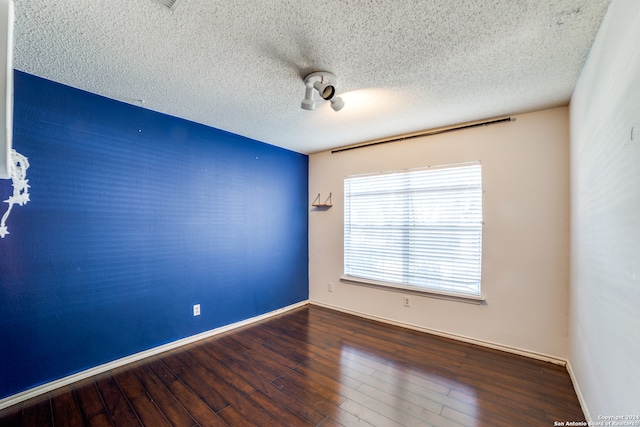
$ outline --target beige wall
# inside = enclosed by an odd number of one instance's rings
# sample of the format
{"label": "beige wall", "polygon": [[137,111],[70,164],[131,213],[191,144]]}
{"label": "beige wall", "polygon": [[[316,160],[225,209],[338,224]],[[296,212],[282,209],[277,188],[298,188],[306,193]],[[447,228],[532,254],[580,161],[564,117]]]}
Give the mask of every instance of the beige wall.
{"label": "beige wall", "polygon": [[579,80],[571,102],[571,174],[572,214],[571,247],[570,362],[585,409],[593,421],[602,421],[598,416],[627,415],[640,415],[640,22],[640,0],[615,0],[609,7]]}
{"label": "beige wall", "polygon": [[[568,107],[562,107],[518,116],[516,121],[333,154],[326,152],[311,155],[309,161],[309,185],[310,203],[319,192],[322,199],[332,192],[334,206],[326,211],[311,211],[309,216],[310,300],[382,318],[562,359],[567,358],[569,257],[569,154]],[[484,208],[482,292],[487,304],[477,305],[411,294],[411,307],[404,307],[402,292],[341,283],[339,279],[343,272],[343,180],[346,175],[460,162],[481,160],[483,172]],[[334,283],[334,292],[328,292],[328,283]]]}

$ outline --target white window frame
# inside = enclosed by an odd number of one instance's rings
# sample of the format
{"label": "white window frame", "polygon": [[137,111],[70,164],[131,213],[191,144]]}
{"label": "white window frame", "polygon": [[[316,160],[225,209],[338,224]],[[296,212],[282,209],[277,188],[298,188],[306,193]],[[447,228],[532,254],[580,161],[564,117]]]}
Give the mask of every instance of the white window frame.
{"label": "white window frame", "polygon": [[481,294],[482,232],[483,221],[482,214],[482,171],[480,161],[434,166],[416,169],[347,176],[344,181],[344,274],[340,280],[344,282],[397,289],[428,294],[436,297],[477,303],[484,300]]}

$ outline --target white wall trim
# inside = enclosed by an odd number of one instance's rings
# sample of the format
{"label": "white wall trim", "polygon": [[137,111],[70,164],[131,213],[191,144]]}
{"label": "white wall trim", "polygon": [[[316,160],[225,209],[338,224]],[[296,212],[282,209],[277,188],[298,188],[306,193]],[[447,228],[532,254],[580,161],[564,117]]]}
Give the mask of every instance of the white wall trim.
{"label": "white wall trim", "polygon": [[94,367],[84,371],[38,386],[0,400],[0,410],[1,410],[54,390],[149,357],[189,344],[267,319],[310,304],[368,319],[430,334],[507,352],[547,362],[566,367],[568,371],[582,409],[588,421],[591,419],[577,381],[570,364],[566,360],[552,356],[486,341],[423,327],[407,323],[359,312],[316,301],[306,300],[298,303],[238,322],[188,337]]}
{"label": "white wall trim", "polygon": [[310,304],[322,307],[368,319],[430,334],[485,347],[535,359],[563,366],[567,366],[567,361],[561,358],[531,351],[473,338],[465,336],[428,328],[412,324],[351,310],[336,306],[316,301],[310,300]]}
{"label": "white wall trim", "polygon": [[339,280],[344,283],[356,285],[372,287],[389,291],[400,292],[406,293],[407,292],[428,297],[433,298],[455,301],[473,304],[485,304],[485,298],[480,295],[468,295],[452,293],[434,289],[422,288],[415,286],[403,285],[350,276],[341,276]]}
{"label": "white wall trim", "polygon": [[158,354],[207,338],[264,320],[310,304],[308,299],[267,313],[207,331],[150,349],[103,364],[77,373],[39,386],[24,391],[0,400],[0,410],[4,409],[27,400],[68,385],[91,377]]}
{"label": "white wall trim", "polygon": [[573,387],[587,422],[592,423],[593,420],[589,412],[587,407],[586,402],[580,388],[578,380],[572,368],[570,361],[567,361],[566,367],[573,385]]}

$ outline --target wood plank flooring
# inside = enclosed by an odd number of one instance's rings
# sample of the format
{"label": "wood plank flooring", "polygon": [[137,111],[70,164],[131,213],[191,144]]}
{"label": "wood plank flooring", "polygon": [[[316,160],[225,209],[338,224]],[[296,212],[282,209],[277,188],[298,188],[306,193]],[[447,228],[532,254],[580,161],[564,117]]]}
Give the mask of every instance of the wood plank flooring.
{"label": "wood plank flooring", "polygon": [[0,426],[323,426],[552,426],[555,421],[585,421],[566,368],[518,356],[379,323],[314,306],[307,306],[259,323],[202,341],[101,375],[0,411]]}

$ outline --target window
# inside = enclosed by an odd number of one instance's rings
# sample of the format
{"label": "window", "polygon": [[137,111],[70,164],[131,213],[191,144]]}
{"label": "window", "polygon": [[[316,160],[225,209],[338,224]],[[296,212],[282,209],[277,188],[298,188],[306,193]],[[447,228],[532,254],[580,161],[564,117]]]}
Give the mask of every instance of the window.
{"label": "window", "polygon": [[482,234],[482,183],[480,162],[431,167],[422,169],[346,177],[344,183],[345,204],[344,213],[344,265],[346,279],[363,279],[374,283],[459,296],[480,297]]}

